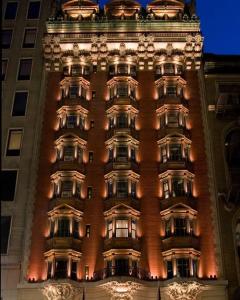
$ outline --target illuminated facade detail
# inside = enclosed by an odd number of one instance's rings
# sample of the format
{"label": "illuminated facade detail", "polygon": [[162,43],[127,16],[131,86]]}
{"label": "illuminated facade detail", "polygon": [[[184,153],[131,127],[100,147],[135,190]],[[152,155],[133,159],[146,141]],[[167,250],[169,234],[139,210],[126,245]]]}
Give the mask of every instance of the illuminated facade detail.
{"label": "illuminated facade detail", "polygon": [[46,285],[42,290],[43,295],[49,300],[72,300],[74,296],[75,296],[82,293],[82,289],[72,284],[68,283],[50,283]]}
{"label": "illuminated facade detail", "polygon": [[101,288],[105,289],[111,296],[111,300],[115,300],[119,299],[124,300],[130,300],[134,299],[133,296],[141,287],[142,285],[138,283],[132,281],[120,282],[116,281],[112,281],[101,285]]}
{"label": "illuminated facade detail", "polygon": [[168,285],[167,289],[167,293],[170,297],[170,299],[175,300],[196,300],[199,294],[201,293],[202,289],[202,285],[197,282],[193,282],[185,282],[179,283],[175,282],[171,284]]}

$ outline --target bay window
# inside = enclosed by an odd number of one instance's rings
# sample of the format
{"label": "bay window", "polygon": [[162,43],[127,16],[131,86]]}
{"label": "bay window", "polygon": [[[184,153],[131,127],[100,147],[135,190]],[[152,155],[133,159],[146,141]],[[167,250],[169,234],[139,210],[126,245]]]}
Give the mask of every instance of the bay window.
{"label": "bay window", "polygon": [[117,219],[116,222],[116,237],[128,237],[128,220],[122,219]]}
{"label": "bay window", "polygon": [[180,178],[173,178],[172,181],[172,193],[173,197],[183,196],[185,194],[184,191],[184,180]]}
{"label": "bay window", "polygon": [[128,196],[128,181],[126,180],[120,180],[116,182],[117,197],[119,198],[123,198]]}
{"label": "bay window", "polygon": [[175,161],[181,160],[182,158],[182,148],[181,144],[170,144],[169,147],[170,156],[170,160]]}
{"label": "bay window", "polygon": [[163,183],[163,188],[164,198],[166,199],[170,197],[169,184],[168,180],[164,180]]}
{"label": "bay window", "polygon": [[187,258],[178,258],[177,261],[177,275],[181,277],[188,277],[190,276],[190,272],[189,259]]}
{"label": "bay window", "polygon": [[68,218],[61,218],[59,219],[58,220],[58,229],[57,236],[60,237],[69,237],[70,235],[70,223]]}

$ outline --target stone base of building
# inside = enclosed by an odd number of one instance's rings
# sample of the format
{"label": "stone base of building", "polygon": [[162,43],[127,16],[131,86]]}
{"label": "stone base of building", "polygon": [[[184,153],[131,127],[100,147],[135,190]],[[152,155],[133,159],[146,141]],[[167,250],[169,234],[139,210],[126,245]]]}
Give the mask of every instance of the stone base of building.
{"label": "stone base of building", "polygon": [[[144,299],[155,300],[227,300],[227,281],[221,280],[209,280],[205,281],[196,279],[186,280],[175,279],[164,281],[143,281],[127,277],[113,277],[101,281],[93,282],[76,282],[69,280],[48,281],[41,283],[24,283],[18,285],[17,300],[119,300],[142,300]],[[10,300],[13,298],[5,296],[5,300]]]}

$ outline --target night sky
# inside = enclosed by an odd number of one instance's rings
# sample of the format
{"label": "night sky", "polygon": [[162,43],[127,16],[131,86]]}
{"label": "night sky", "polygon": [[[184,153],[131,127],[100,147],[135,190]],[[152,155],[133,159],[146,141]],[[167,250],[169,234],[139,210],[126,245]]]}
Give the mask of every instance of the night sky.
{"label": "night sky", "polygon": [[[219,54],[240,54],[240,0],[197,0],[197,13],[201,20],[201,29],[205,38],[204,43],[204,52]],[[138,0],[144,6],[151,1],[143,0]],[[101,5],[106,3],[107,1],[100,0]]]}

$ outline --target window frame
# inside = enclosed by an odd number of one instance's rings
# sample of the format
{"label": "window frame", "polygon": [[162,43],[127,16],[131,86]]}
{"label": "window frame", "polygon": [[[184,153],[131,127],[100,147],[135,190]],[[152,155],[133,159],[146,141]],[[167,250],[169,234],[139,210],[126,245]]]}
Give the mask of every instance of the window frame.
{"label": "window frame", "polygon": [[[6,68],[4,76],[4,78],[2,77],[3,75],[1,72],[1,80],[2,82],[6,81],[7,74],[8,68],[9,59],[7,58],[2,58],[1,62],[3,67],[3,62],[6,61]],[[1,71],[2,73],[2,70]]]}
{"label": "window frame", "polygon": [[[20,128],[9,128],[8,131],[7,140],[5,150],[5,156],[8,157],[20,157],[21,153],[22,145],[23,143],[24,129],[19,127]],[[6,153],[9,151],[10,133],[11,131],[21,131],[22,133],[20,145],[19,150],[19,154],[15,155],[10,155]],[[16,151],[18,150],[14,150],[12,151]]]}
{"label": "window frame", "polygon": [[[15,92],[13,96],[12,106],[11,111],[11,116],[14,117],[25,117],[27,113],[28,102],[29,98],[29,90],[15,90]],[[17,93],[27,93],[27,95],[25,109],[24,115],[13,115],[13,111],[15,102],[15,97]]]}

